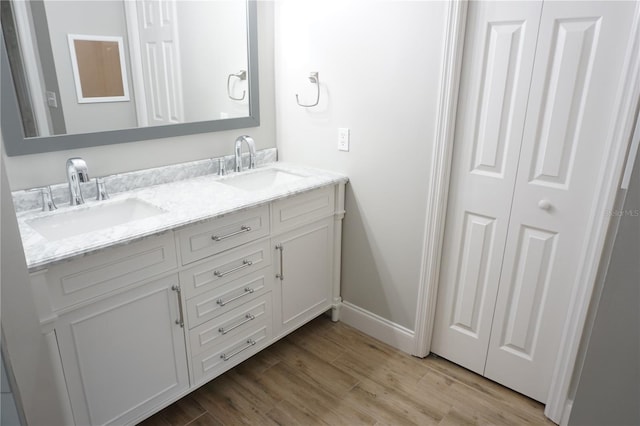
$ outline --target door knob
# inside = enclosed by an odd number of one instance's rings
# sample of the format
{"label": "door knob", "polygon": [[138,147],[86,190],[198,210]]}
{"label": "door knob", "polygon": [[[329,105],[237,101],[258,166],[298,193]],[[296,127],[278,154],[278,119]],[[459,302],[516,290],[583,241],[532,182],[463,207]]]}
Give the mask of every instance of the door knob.
{"label": "door knob", "polygon": [[543,199],[538,202],[538,207],[543,210],[547,211],[551,209],[552,206],[549,200]]}

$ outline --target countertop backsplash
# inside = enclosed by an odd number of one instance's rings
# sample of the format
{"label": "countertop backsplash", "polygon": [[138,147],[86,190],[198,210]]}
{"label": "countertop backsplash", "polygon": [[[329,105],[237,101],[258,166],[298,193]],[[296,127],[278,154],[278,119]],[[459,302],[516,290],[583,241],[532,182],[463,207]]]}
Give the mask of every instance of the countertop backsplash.
{"label": "countertop backsplash", "polygon": [[[104,179],[107,191],[110,195],[156,185],[184,180],[218,173],[218,166],[219,158],[224,158],[226,171],[233,172],[235,165],[235,157],[233,154],[222,157],[218,157],[124,173],[105,176],[91,176],[91,164],[88,163],[90,182],[81,183],[82,192],[85,199],[95,199],[97,195],[96,178]],[[37,187],[33,189],[21,190],[12,192],[15,211],[20,212],[38,209],[42,209],[42,199]],[[69,204],[70,197],[68,183],[64,182],[50,185],[55,204],[61,206]],[[260,166],[277,161],[277,148],[272,148],[256,151],[256,165]],[[242,154],[243,170],[249,166],[249,154],[246,152]]]}

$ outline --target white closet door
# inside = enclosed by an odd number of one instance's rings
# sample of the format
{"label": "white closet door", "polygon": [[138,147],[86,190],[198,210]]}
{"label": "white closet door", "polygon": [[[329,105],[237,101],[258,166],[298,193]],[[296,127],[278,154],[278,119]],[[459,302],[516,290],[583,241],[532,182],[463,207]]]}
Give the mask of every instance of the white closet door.
{"label": "white closet door", "polygon": [[546,400],[568,307],[572,300],[572,293],[578,273],[584,266],[581,261],[589,235],[584,234],[591,214],[605,214],[604,206],[594,206],[594,195],[607,169],[603,159],[611,140],[611,131],[615,118],[615,105],[636,4],[632,2],[549,2],[544,3],[519,165],[502,271],[485,372],[486,376],[540,401]]}
{"label": "white closet door", "polygon": [[484,369],[506,237],[530,83],[542,2],[470,2],[468,16],[454,148],[454,154],[436,316],[432,346],[432,351],[482,375]]}

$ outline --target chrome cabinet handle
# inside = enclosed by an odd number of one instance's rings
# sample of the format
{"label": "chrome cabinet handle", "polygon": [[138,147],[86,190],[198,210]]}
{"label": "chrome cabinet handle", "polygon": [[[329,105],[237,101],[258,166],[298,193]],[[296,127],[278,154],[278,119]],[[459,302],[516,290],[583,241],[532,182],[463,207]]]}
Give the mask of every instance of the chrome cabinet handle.
{"label": "chrome cabinet handle", "polygon": [[251,231],[252,228],[249,226],[242,225],[239,231],[236,231],[226,235],[221,236],[215,235],[214,235],[210,238],[215,241],[221,241],[228,238],[235,236],[242,233]]}
{"label": "chrome cabinet handle", "polygon": [[215,276],[220,278],[237,271],[243,269],[252,265],[252,261],[248,260],[243,260],[241,265],[237,267],[231,269],[227,271],[221,272],[217,270],[213,271]]}
{"label": "chrome cabinet handle", "polygon": [[178,325],[182,328],[184,328],[184,320],[183,309],[181,301],[181,287],[178,285],[174,285],[170,288],[177,293],[178,302],[179,310],[179,319],[176,319],[175,322]]}
{"label": "chrome cabinet handle", "polygon": [[240,349],[233,352],[228,355],[224,353],[219,357],[225,361],[229,361],[228,360],[254,345],[257,343],[253,339],[249,339],[246,341],[247,345]]}
{"label": "chrome cabinet handle", "polygon": [[239,323],[236,324],[229,328],[225,329],[224,327],[220,327],[218,331],[223,335],[225,335],[231,331],[245,324],[246,323],[251,321],[255,319],[255,316],[249,313],[245,315],[245,319]]}
{"label": "chrome cabinet handle", "polygon": [[284,248],[282,244],[277,244],[275,247],[276,250],[279,250],[280,254],[280,272],[276,274],[276,278],[279,278],[281,282],[282,281],[284,280],[283,261],[283,252]]}
{"label": "chrome cabinet handle", "polygon": [[249,287],[245,287],[243,293],[230,299],[226,301],[221,300],[223,299],[219,299],[215,302],[220,306],[225,306],[225,305],[234,301],[238,299],[254,292],[254,289],[253,289]]}

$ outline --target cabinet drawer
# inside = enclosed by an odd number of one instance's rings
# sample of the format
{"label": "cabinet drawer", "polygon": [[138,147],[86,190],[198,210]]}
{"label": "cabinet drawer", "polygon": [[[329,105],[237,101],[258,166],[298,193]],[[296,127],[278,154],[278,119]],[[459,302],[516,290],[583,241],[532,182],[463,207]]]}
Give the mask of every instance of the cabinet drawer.
{"label": "cabinet drawer", "polygon": [[180,282],[184,290],[187,299],[221,286],[234,280],[271,265],[272,250],[268,239],[263,241],[254,243],[231,250],[213,257],[187,270],[180,273]]}
{"label": "cabinet drawer", "polygon": [[333,213],[335,209],[334,187],[330,186],[299,195],[272,203],[272,229],[274,233],[291,229],[326,217]]}
{"label": "cabinet drawer", "polygon": [[187,300],[186,305],[188,324],[189,329],[195,327],[205,322],[228,312],[248,301],[255,299],[271,289],[273,281],[273,274],[271,268],[264,268],[253,273],[237,279],[210,291]]}
{"label": "cabinet drawer", "polygon": [[203,324],[195,328],[189,332],[189,338],[192,356],[198,355],[204,352],[213,350],[215,346],[219,347],[229,340],[235,340],[238,335],[246,334],[247,330],[252,330],[258,327],[264,326],[271,322],[271,293],[269,292],[256,299],[246,303],[229,312]]}
{"label": "cabinet drawer", "polygon": [[223,217],[198,225],[190,227],[177,233],[177,238],[180,249],[183,265],[193,262],[265,236],[269,234],[269,213],[268,206],[261,207]]}
{"label": "cabinet drawer", "polygon": [[56,310],[64,308],[104,295],[155,275],[178,268],[174,242],[172,232],[167,234],[124,246],[120,246],[51,267],[46,274],[46,278],[50,292],[52,308]]}
{"label": "cabinet drawer", "polygon": [[231,340],[226,344],[215,347],[198,355],[192,357],[192,361],[194,380],[196,385],[200,384],[209,380],[240,363],[261,350],[271,342],[272,338],[272,329],[270,321],[244,333]]}

